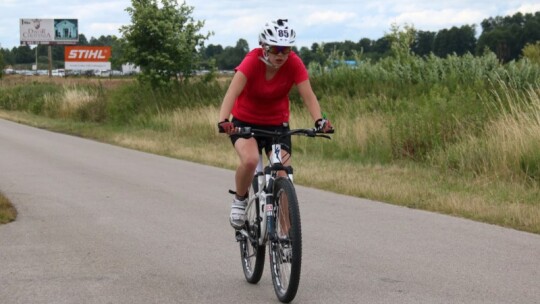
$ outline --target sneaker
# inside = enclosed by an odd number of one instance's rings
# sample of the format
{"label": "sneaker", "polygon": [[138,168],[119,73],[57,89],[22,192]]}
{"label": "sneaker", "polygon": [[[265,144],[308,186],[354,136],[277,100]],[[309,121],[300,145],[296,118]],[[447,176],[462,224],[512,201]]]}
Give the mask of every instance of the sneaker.
{"label": "sneaker", "polygon": [[235,198],[234,198],[231,206],[230,219],[230,223],[232,227],[238,230],[242,228],[244,226],[246,219],[245,210],[247,203],[247,198],[243,200],[239,200]]}

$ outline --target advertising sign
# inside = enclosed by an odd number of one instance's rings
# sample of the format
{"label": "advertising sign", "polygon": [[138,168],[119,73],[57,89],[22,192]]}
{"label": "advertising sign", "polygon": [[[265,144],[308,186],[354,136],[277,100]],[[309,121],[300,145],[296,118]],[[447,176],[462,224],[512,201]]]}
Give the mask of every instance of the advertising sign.
{"label": "advertising sign", "polygon": [[65,46],[65,69],[70,70],[111,70],[111,64],[109,60],[111,56],[111,46]]}
{"label": "advertising sign", "polygon": [[31,45],[44,44],[48,45],[61,44],[78,44],[78,19],[34,19],[20,19],[20,41],[21,45]]}

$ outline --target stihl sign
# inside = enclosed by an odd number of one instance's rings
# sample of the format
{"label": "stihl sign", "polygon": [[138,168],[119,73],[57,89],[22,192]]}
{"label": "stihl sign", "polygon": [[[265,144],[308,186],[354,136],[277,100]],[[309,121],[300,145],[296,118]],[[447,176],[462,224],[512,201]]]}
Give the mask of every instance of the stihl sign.
{"label": "stihl sign", "polygon": [[107,62],[111,56],[111,47],[105,46],[65,46],[65,62]]}

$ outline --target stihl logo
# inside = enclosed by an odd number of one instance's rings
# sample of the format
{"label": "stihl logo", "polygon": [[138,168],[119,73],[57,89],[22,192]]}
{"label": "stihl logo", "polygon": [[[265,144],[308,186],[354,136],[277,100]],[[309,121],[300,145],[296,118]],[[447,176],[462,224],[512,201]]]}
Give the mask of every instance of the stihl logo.
{"label": "stihl logo", "polygon": [[71,59],[105,59],[108,58],[104,55],[103,50],[78,50],[74,49],[69,52],[69,54],[68,58]]}
{"label": "stihl logo", "polygon": [[72,62],[106,62],[110,59],[111,55],[111,46],[66,46],[64,56],[65,54],[65,61]]}

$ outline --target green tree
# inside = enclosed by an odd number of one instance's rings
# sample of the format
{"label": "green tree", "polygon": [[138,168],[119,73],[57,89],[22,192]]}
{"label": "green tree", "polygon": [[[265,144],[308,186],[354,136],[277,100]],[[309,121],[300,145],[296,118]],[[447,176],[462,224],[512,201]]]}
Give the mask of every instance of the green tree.
{"label": "green tree", "polygon": [[209,44],[211,45],[201,47],[200,51],[198,52],[200,53],[202,57],[201,64],[201,68],[208,70],[217,69],[221,69],[217,62],[219,57],[223,52],[224,51],[222,46],[218,44],[219,45]]}
{"label": "green tree", "polygon": [[407,60],[412,56],[411,49],[415,40],[416,35],[416,31],[414,27],[406,24],[404,25],[403,30],[396,24],[392,24],[391,27],[390,33],[385,35],[390,42],[391,48],[391,52],[394,58],[395,58],[402,62],[402,61]]}
{"label": "green tree", "polygon": [[230,70],[238,66],[245,56],[249,51],[249,47],[248,42],[244,39],[239,39],[235,47],[226,47],[223,51],[218,57],[217,64],[220,69]]}
{"label": "green tree", "polygon": [[124,62],[124,58],[125,40],[119,38],[114,35],[110,35],[104,36],[103,35],[98,38],[92,37],[87,44],[91,46],[110,46],[112,51],[110,62],[111,60],[111,66],[113,70],[119,70]]}
{"label": "green tree", "polygon": [[474,53],[476,46],[476,37],[475,39],[476,31],[474,25],[464,25],[459,28],[454,26],[450,30],[444,29],[438,32],[435,37],[433,45],[433,52],[440,57],[445,57],[449,55],[454,54],[461,56],[467,53]]}
{"label": "green tree", "polygon": [[310,62],[312,62],[314,57],[312,51],[311,53],[310,49],[304,46],[300,48],[299,53],[300,56],[305,65],[308,66]]}
{"label": "green tree", "polygon": [[211,44],[206,47],[202,48],[201,51],[203,54],[205,59],[213,58],[219,56],[223,51],[224,50],[222,46],[218,44],[218,45]]}
{"label": "green tree", "polygon": [[84,46],[89,44],[88,41],[88,40],[84,34],[80,32],[79,37],[78,45]]}
{"label": "green tree", "polygon": [[538,41],[534,44],[527,44],[522,51],[524,57],[535,63],[540,64],[540,41]]}
{"label": "green tree", "polygon": [[6,49],[0,48],[0,52],[2,53],[4,62],[5,65],[9,65],[13,66],[15,63],[15,59],[13,53],[8,49]]}
{"label": "green tree", "polygon": [[390,52],[391,48],[391,42],[388,36],[383,36],[385,37],[380,38],[374,42],[373,46],[371,49],[374,54],[372,57],[374,58],[372,59],[379,59],[379,58],[387,56]]}
{"label": "green tree", "polygon": [[311,47],[312,57],[311,56],[311,61],[324,65],[326,63],[328,56],[324,51],[325,48],[324,43],[319,44],[317,43],[313,43]]}
{"label": "green tree", "polygon": [[180,74],[187,79],[191,76],[198,63],[199,55],[196,49],[204,46],[204,40],[208,39],[211,33],[205,35],[198,33],[204,25],[204,21],[195,21],[191,16],[194,8],[183,2],[180,6],[176,0],[132,0],[132,6],[126,9],[130,16],[132,24],[120,27],[120,31],[125,39],[124,59],[140,67],[142,72],[139,79],[143,81],[149,81],[153,87],[168,85],[173,77],[177,79]]}
{"label": "green tree", "polygon": [[540,39],[540,11],[534,14],[528,13],[527,14],[517,13],[512,16],[488,18],[482,21],[481,26],[483,31],[478,40],[476,50],[477,54],[483,53],[486,48],[497,54],[498,59],[504,62],[518,59],[524,46],[528,43],[534,43]]}
{"label": "green tree", "polygon": [[363,53],[367,53],[372,52],[372,48],[374,43],[375,42],[368,38],[362,38],[358,43],[358,51]]}
{"label": "green tree", "polygon": [[18,64],[31,64],[35,62],[35,53],[33,50],[32,51],[28,45],[23,45],[25,46],[14,47],[12,50],[13,53],[15,58],[15,62]]}
{"label": "green tree", "polygon": [[425,31],[418,31],[416,34],[415,39],[413,43],[412,48],[413,53],[419,56],[426,56],[433,52],[433,46],[436,35],[436,33],[435,32]]}

